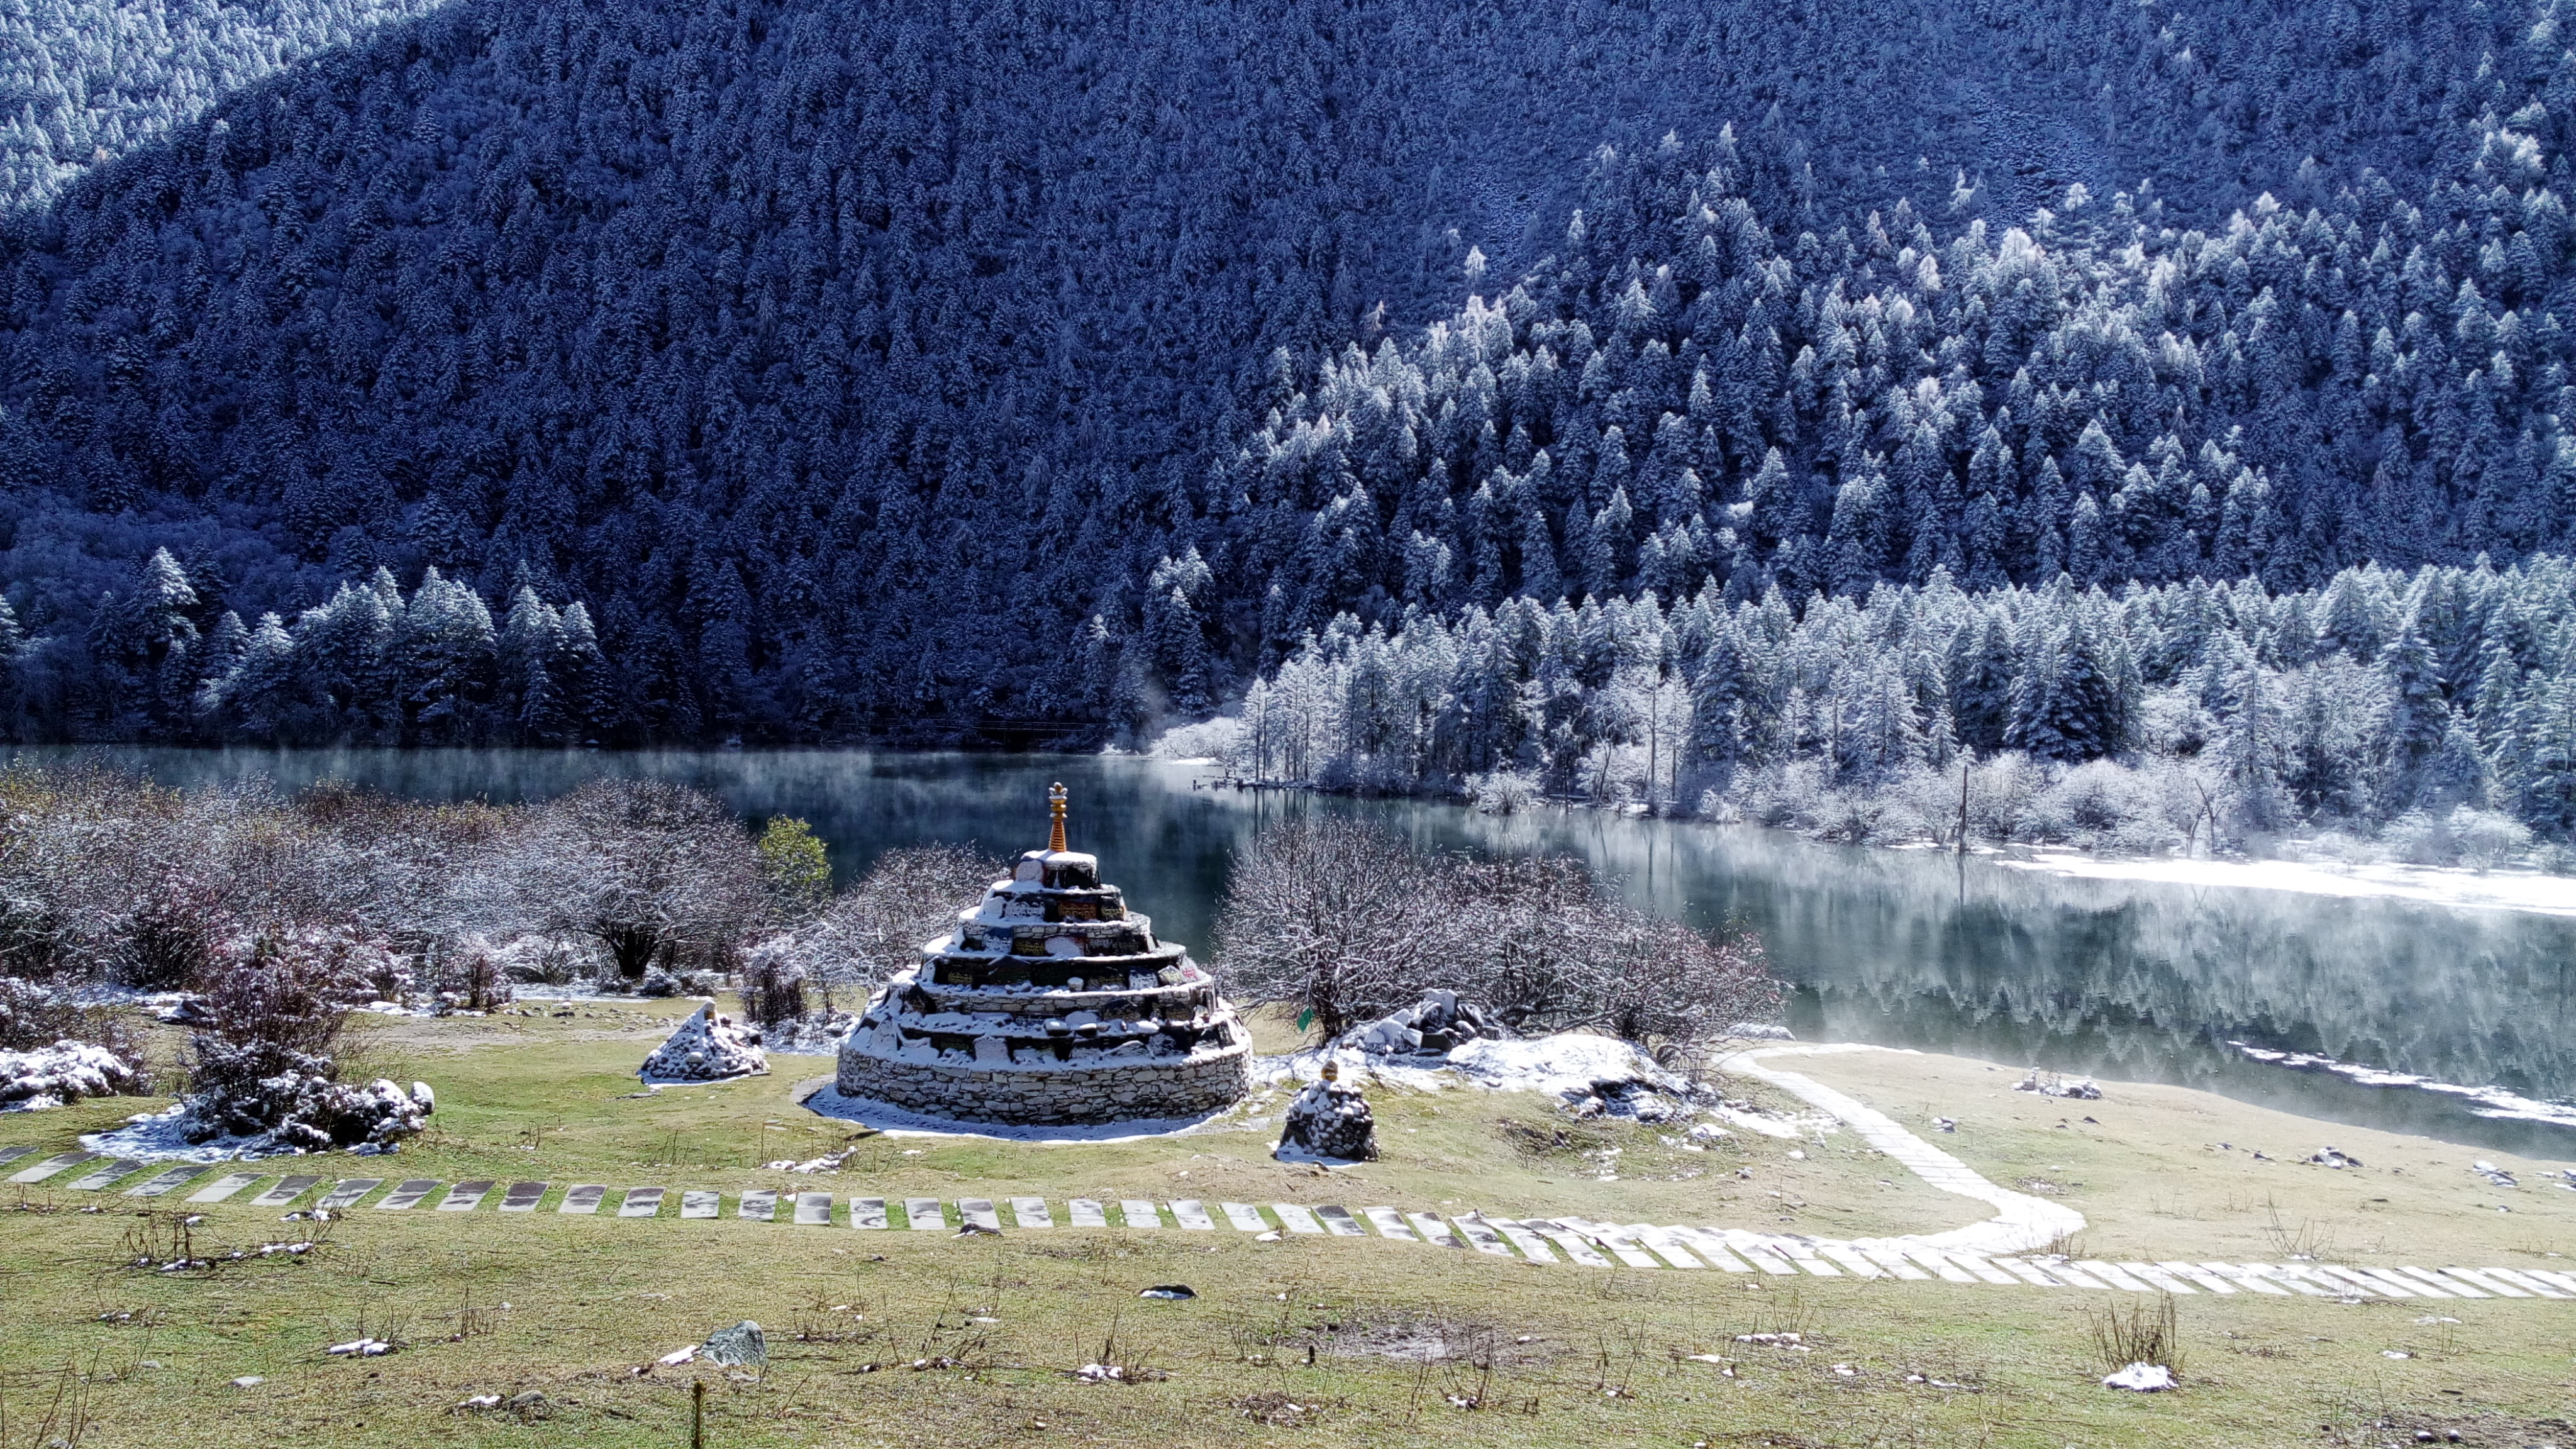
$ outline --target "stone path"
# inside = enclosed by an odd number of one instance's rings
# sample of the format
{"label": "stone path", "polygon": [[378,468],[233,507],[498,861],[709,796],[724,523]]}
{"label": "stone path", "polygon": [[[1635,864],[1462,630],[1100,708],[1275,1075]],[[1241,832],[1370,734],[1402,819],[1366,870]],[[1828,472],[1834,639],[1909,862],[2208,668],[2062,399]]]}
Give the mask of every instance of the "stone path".
{"label": "stone path", "polygon": [[[1839,1241],[1699,1225],[1607,1223],[1567,1215],[1527,1219],[1406,1211],[1390,1206],[1218,1203],[1222,1226],[1203,1201],[1121,1200],[1070,1199],[1062,1212],[1040,1197],[926,1199],[848,1198],[846,1226],[862,1230],[958,1231],[1151,1230],[1168,1227],[1260,1237],[1370,1237],[1536,1265],[1949,1283],[1961,1286],[2356,1300],[2576,1299],[2576,1268],[2438,1266],[2358,1267],[2303,1261],[2289,1263],[2079,1260],[1980,1246],[2048,1223],[2012,1207],[1974,1228],[1918,1237]],[[485,1211],[500,1183],[411,1179],[396,1184],[375,1205],[385,1211],[409,1211],[443,1189],[437,1212]],[[145,1165],[78,1152],[44,1160],[8,1180],[37,1183],[85,1166],[71,1188],[110,1191]],[[126,1188],[127,1196],[163,1196],[205,1174],[207,1165],[180,1163]],[[297,1202],[325,1179],[297,1173],[246,1200],[249,1207],[278,1208]],[[825,1227],[835,1222],[835,1194],[806,1190],[792,1194],[793,1223]],[[644,1185],[623,1190],[616,1217],[657,1218],[671,1189]],[[316,1205],[334,1212],[354,1208],[386,1183],[363,1177],[336,1182]],[[247,1170],[228,1173],[189,1197],[190,1203],[228,1203],[266,1175]],[[737,1218],[772,1223],[787,1193],[763,1188],[736,1193]],[[725,1193],[719,1189],[680,1188],[680,1217],[696,1220],[721,1218]],[[514,1181],[499,1195],[498,1212],[534,1213],[550,1184]],[[567,1189],[557,1212],[596,1215],[614,1189],[579,1183]],[[2000,1192],[1958,1167],[1951,1190],[1992,1203]],[[1859,1109],[1846,1118],[1857,1130],[1876,1130]]]}

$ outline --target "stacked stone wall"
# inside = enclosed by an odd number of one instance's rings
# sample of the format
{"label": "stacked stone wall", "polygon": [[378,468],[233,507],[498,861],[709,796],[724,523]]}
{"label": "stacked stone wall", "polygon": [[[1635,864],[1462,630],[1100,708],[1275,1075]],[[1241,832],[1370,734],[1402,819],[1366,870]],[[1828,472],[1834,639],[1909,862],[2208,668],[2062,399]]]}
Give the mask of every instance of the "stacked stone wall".
{"label": "stacked stone wall", "polygon": [[836,1086],[843,1095],[876,1099],[915,1112],[947,1119],[1031,1125],[1097,1124],[1136,1119],[1192,1117],[1224,1108],[1242,1097],[1249,1088],[1250,1046],[1240,1040],[1234,1046],[1175,1060],[1125,1060],[1114,1066],[1005,1068],[887,1058],[846,1044],[840,1055]]}

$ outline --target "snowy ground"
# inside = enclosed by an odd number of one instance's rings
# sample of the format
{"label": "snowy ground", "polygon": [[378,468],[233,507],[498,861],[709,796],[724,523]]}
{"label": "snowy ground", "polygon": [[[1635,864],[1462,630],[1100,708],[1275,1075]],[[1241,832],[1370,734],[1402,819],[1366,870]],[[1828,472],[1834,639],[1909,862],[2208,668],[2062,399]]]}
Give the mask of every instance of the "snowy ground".
{"label": "snowy ground", "polygon": [[2429,904],[2576,916],[2576,878],[2514,868],[2479,872],[2463,867],[2431,867],[2388,864],[2355,865],[2280,860],[2246,861],[2099,857],[2072,850],[2043,850],[2027,858],[2003,858],[1996,862],[2011,868],[2085,879],[2145,881],[2179,885],[2253,888],[2345,897],[2406,900]]}

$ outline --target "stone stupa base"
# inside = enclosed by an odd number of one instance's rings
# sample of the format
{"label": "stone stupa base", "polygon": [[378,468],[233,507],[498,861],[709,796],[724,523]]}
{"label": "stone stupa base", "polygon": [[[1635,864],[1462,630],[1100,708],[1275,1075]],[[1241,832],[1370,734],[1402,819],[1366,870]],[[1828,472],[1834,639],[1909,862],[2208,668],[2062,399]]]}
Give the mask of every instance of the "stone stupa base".
{"label": "stone stupa base", "polygon": [[1036,1126],[1108,1124],[1128,1120],[1193,1118],[1218,1111],[1240,1100],[1249,1089],[1250,1047],[1248,1041],[1183,1057],[1079,1066],[1041,1063],[1004,1066],[913,1060],[876,1054],[854,1040],[841,1054],[835,1086],[843,1096],[871,1098],[908,1111],[950,1120]]}

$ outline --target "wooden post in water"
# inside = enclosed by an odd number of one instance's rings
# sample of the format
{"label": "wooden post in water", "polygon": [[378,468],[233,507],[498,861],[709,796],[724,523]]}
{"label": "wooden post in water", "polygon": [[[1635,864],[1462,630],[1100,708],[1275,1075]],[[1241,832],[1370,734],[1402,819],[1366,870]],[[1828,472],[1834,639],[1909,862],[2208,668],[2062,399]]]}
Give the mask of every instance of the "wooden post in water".
{"label": "wooden post in water", "polygon": [[1970,762],[1963,750],[1962,759],[1962,777],[1957,838],[1955,844],[1955,853],[1964,856],[1967,822]]}

